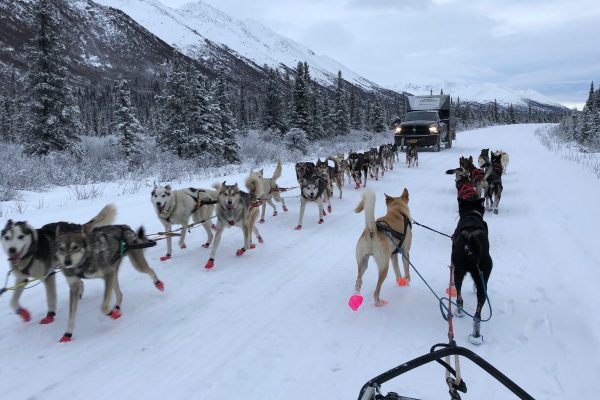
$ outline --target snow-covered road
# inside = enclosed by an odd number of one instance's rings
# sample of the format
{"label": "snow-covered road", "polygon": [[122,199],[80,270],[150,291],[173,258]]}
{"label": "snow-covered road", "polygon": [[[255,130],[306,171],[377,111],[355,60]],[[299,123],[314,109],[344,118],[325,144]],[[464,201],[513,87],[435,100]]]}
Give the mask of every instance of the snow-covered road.
{"label": "snow-covered road", "polygon": [[[86,281],[86,294],[80,305],[73,342],[58,344],[66,326],[68,291],[64,278],[58,277],[59,306],[55,324],[41,326],[36,323],[46,312],[43,287],[24,292],[21,303],[32,312],[33,321],[25,325],[8,307],[10,292],[0,298],[0,386],[5,399],[283,399],[354,399],[367,379],[428,351],[432,344],[446,341],[446,323],[441,317],[436,300],[415,273],[410,287],[397,287],[390,273],[381,294],[390,303],[382,308],[373,307],[371,294],[377,279],[373,261],[366,273],[362,292],[366,301],[358,312],[352,312],[346,303],[353,292],[356,270],[354,247],[364,225],[364,217],[353,212],[361,194],[346,184],[343,200],[333,199],[333,213],[318,226],[316,205],[308,205],[302,231],[295,231],[300,200],[288,199],[289,210],[259,226],[266,243],[238,258],[234,255],[242,240],[241,230],[229,229],[224,233],[213,271],[203,269],[210,250],[200,248],[206,237],[201,228],[188,235],[188,250],[176,249],[170,262],[157,260],[166,251],[164,242],[145,252],[167,289],[158,293],[148,278],[134,271],[127,260],[121,268],[121,286],[124,293],[123,317],[115,322],[100,313],[102,281]],[[396,196],[407,186],[414,220],[451,234],[458,220],[454,179],[443,172],[458,165],[459,155],[477,155],[482,147],[507,150],[510,158],[499,215],[486,214],[494,267],[488,289],[495,316],[481,327],[486,344],[476,348],[465,340],[471,328],[469,319],[454,320],[458,344],[473,349],[538,399],[592,399],[597,390],[600,373],[600,318],[597,295],[600,286],[599,183],[593,175],[545,150],[533,134],[538,125],[513,125],[460,133],[454,148],[437,153],[420,153],[420,167],[409,170],[402,162],[380,182],[368,181],[368,187],[377,193],[376,216],[384,212],[383,192]],[[117,222],[145,226],[149,233],[162,229],[149,202],[149,191],[124,197],[106,190],[100,199],[30,210],[20,217],[38,227],[53,220],[86,221],[106,203],[114,201],[118,210]],[[449,239],[415,226],[410,259],[440,295],[448,283]],[[388,384],[383,388],[418,398],[447,398],[443,369],[432,363]],[[468,361],[462,362],[462,372],[468,386],[465,399],[508,399],[513,395]],[[280,186],[296,186],[293,166],[285,164]],[[476,302],[469,281],[465,286],[465,307],[471,312]],[[182,184],[209,187],[212,180]],[[226,177],[228,182],[243,182],[243,175]]]}

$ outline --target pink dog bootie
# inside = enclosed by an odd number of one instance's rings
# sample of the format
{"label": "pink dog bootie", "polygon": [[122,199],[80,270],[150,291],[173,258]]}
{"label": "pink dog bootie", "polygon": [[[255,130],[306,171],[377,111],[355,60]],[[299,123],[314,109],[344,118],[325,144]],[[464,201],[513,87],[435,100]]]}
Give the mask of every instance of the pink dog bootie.
{"label": "pink dog bootie", "polygon": [[361,305],[363,301],[363,297],[359,294],[355,294],[350,297],[350,298],[348,302],[349,307],[354,311],[357,311],[358,309]]}

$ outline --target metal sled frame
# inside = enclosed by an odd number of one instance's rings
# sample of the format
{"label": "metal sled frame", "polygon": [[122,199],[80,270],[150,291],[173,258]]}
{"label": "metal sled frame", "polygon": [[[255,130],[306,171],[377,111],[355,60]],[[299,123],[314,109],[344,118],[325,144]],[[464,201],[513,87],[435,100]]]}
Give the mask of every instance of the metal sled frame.
{"label": "metal sled frame", "polygon": [[[455,370],[446,363],[442,359],[448,356],[455,355],[466,357],[485,371],[502,384],[519,398],[527,400],[535,399],[500,371],[475,353],[465,348],[446,344],[437,344],[432,347],[430,353],[421,356],[398,366],[368,381],[361,389],[358,400],[374,400],[379,392],[380,386],[384,383],[416,368],[434,361],[438,362],[448,370],[452,375],[456,375]],[[408,399],[410,398],[400,396],[394,399]],[[442,349],[434,350],[439,347],[443,347]],[[384,396],[379,397],[384,399]]]}

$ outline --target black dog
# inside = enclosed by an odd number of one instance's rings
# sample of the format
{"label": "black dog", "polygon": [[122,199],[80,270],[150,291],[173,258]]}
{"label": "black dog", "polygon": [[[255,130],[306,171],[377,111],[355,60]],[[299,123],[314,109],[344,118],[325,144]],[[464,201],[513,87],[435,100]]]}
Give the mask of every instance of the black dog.
{"label": "black dog", "polygon": [[350,153],[348,158],[350,166],[352,176],[355,182],[355,189],[359,189],[362,184],[362,174],[364,174],[364,187],[366,187],[367,181],[367,177],[369,166],[369,162],[368,155],[361,153]]}
{"label": "black dog", "polygon": [[488,228],[483,218],[485,210],[483,203],[484,199],[480,199],[475,189],[470,185],[463,185],[458,195],[459,214],[460,218],[453,236],[453,241],[451,258],[454,269],[454,282],[457,292],[458,316],[462,315],[463,301],[461,290],[465,274],[470,273],[475,283],[477,294],[477,307],[474,315],[473,330],[471,337],[473,344],[478,344],[482,341],[480,330],[481,312],[486,300],[487,284],[492,270],[493,264],[489,251]]}

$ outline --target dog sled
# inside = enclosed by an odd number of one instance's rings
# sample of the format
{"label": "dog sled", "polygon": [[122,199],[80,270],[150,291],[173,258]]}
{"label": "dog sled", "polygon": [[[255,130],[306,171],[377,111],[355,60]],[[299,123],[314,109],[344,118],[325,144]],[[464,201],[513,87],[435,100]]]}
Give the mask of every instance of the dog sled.
{"label": "dog sled", "polygon": [[[451,400],[461,400],[460,393],[467,393],[467,386],[460,373],[459,357],[463,357],[471,361],[512,392],[518,399],[533,400],[532,396],[492,365],[472,351],[456,345],[453,340],[449,344],[437,344],[431,347],[430,352],[400,365],[370,380],[364,384],[358,396],[358,400],[418,400],[413,398],[404,396],[394,392],[382,393],[381,385],[406,373],[434,361],[443,366],[445,370],[445,376],[449,395]],[[451,356],[455,356],[455,365],[456,369],[450,366],[449,360]]]}

